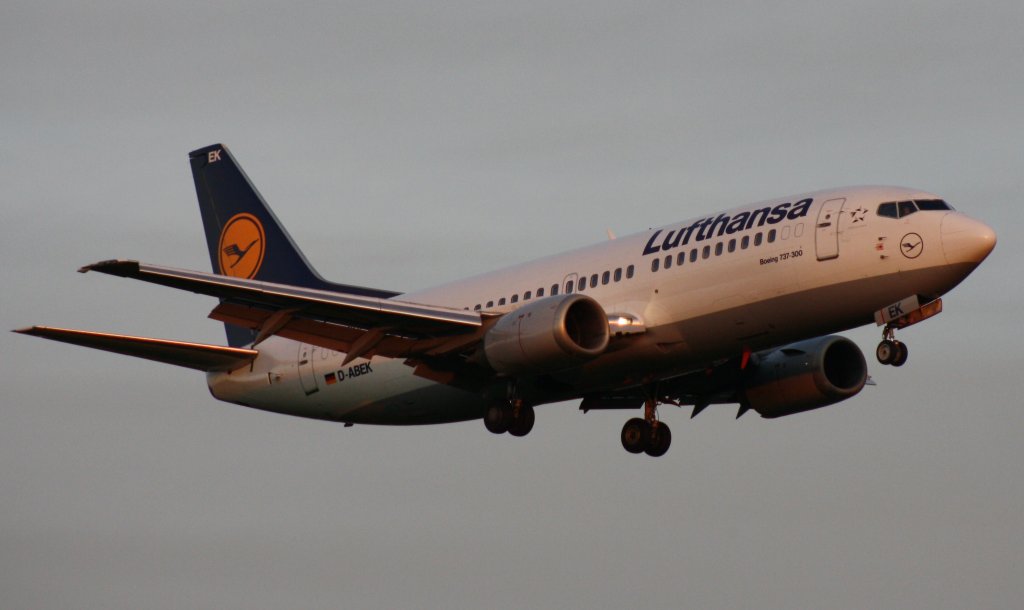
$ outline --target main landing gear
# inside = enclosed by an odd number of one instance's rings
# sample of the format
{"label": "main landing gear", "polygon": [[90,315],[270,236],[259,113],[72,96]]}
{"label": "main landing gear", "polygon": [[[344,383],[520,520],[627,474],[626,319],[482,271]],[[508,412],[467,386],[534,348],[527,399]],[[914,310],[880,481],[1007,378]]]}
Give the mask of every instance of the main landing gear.
{"label": "main landing gear", "polygon": [[876,349],[876,357],[881,364],[899,367],[905,364],[908,358],[908,349],[906,344],[895,340],[895,330],[891,325],[886,325],[883,334],[883,339],[878,345]]}
{"label": "main landing gear", "polygon": [[490,406],[485,413],[484,418],[485,427],[494,434],[502,434],[506,432],[514,436],[521,437],[526,435],[532,430],[535,420],[534,408],[520,400],[513,400],[506,404]]}
{"label": "main landing gear", "polygon": [[644,418],[633,418],[627,421],[623,427],[621,434],[621,441],[625,449],[631,453],[638,454],[642,452],[653,457],[660,457],[666,453],[671,443],[671,432],[668,426],[657,419],[657,401],[652,395],[645,399],[645,411]]}

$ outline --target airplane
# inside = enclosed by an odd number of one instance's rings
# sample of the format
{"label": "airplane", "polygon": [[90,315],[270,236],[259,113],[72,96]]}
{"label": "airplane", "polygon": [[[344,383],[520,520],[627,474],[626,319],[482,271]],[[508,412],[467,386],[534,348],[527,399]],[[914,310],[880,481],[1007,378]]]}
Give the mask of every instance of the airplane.
{"label": "airplane", "polygon": [[874,322],[883,332],[875,353],[880,364],[903,366],[910,350],[894,333],[942,312],[942,296],[964,280],[993,250],[997,237],[990,227],[957,211],[936,194],[903,187],[866,186],[824,190],[757,203],[620,237],[534,261],[408,293],[328,282],[314,270],[226,147],[218,143],[189,153],[213,274],[124,260],[105,260],[79,269],[149,282],[218,298],[209,318],[225,323],[227,346],[38,326],[14,331],[204,371],[210,392],[217,399],[262,410],[346,424],[414,425],[481,419],[489,432],[523,437],[533,429],[537,405],[578,400],[580,410],[643,409],[624,424],[619,440],[629,453],[662,456],[671,444],[671,430],[659,416],[659,405],[692,406],[691,419],[712,404],[739,404],[737,418],[752,409],[764,418],[777,418],[831,405],[855,396],[870,380],[864,355],[852,340],[833,334]]}

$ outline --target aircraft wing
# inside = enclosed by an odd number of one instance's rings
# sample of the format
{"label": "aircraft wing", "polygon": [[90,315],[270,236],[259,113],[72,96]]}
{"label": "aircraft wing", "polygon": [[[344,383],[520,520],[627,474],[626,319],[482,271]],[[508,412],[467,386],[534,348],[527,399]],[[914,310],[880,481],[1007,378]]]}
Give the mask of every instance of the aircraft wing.
{"label": "aircraft wing", "polygon": [[245,365],[255,359],[258,354],[257,350],[185,342],[87,331],[39,326],[19,329],[15,332],[156,361],[208,372],[233,370]]}
{"label": "aircraft wing", "polygon": [[116,260],[101,262],[83,267],[80,272],[95,271],[121,277],[127,277],[219,298],[221,302],[210,314],[211,318],[257,331],[255,344],[274,334],[347,353],[347,360],[375,355],[412,358],[444,356],[461,350],[479,340],[494,315],[451,308],[238,278],[208,273]]}

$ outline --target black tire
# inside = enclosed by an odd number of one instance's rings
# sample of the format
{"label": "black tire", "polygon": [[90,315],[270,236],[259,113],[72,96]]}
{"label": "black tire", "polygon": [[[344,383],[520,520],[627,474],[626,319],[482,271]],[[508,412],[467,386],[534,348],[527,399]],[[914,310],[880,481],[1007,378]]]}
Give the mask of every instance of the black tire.
{"label": "black tire", "polygon": [[897,350],[895,342],[888,340],[883,340],[878,345],[876,349],[876,357],[881,364],[887,365],[892,364],[893,360],[896,355]]}
{"label": "black tire", "polygon": [[484,424],[488,431],[495,434],[502,434],[508,431],[508,424],[505,412],[507,410],[500,405],[492,405],[485,411],[484,418]]}
{"label": "black tire", "polygon": [[649,441],[648,446],[644,449],[648,456],[659,457],[665,454],[668,450],[671,444],[671,431],[665,423],[659,422],[657,426],[653,427],[652,431],[649,435]]}
{"label": "black tire", "polygon": [[533,428],[535,421],[535,413],[532,406],[525,405],[520,408],[519,417],[514,419],[508,427],[508,431],[512,436],[521,437],[527,435]]}
{"label": "black tire", "polygon": [[894,343],[896,348],[891,364],[895,367],[901,367],[907,362],[909,354],[909,350],[905,343],[895,341]]}
{"label": "black tire", "polygon": [[646,447],[649,434],[649,430],[647,424],[643,419],[637,418],[632,418],[625,423],[620,436],[623,447],[629,452],[634,454],[638,454],[644,451]]}

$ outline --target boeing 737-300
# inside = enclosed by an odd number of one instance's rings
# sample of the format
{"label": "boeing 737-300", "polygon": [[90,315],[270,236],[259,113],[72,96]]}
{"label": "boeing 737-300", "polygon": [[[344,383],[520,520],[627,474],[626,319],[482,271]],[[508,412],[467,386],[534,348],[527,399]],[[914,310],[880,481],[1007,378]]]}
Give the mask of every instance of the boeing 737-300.
{"label": "boeing 737-300", "polygon": [[278,413],[352,424],[411,425],[482,419],[489,432],[523,436],[533,429],[536,405],[574,400],[582,410],[635,409],[643,413],[626,421],[620,439],[627,452],[661,456],[670,448],[671,430],[658,416],[658,405],[693,406],[691,418],[711,404],[739,404],[738,417],[750,409],[770,419],[828,406],[856,395],[869,381],[865,357],[857,345],[835,333],[874,322],[883,330],[875,355],[883,365],[902,366],[909,349],[895,337],[896,331],[936,315],[942,308],[941,296],[964,280],[992,251],[997,239],[992,228],[957,211],[938,195],[903,187],[853,187],[807,193],[718,212],[435,287],[405,293],[327,282],[313,269],[225,146],[217,144],[191,152],[190,161],[214,273],[191,271],[124,260],[107,260],[80,269],[146,281],[218,298],[210,317],[226,324],[227,347],[40,326],[18,332],[206,371],[210,392],[220,400]]}

